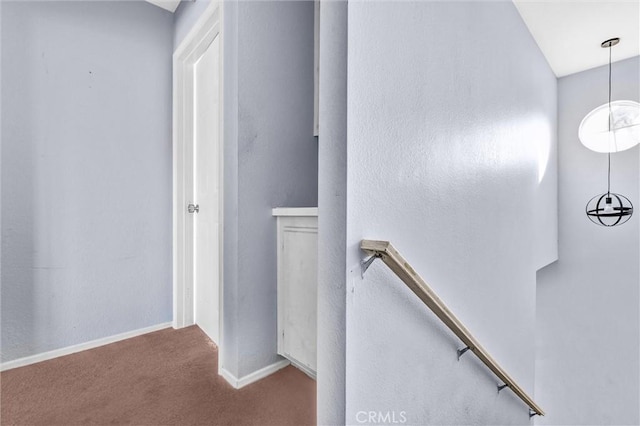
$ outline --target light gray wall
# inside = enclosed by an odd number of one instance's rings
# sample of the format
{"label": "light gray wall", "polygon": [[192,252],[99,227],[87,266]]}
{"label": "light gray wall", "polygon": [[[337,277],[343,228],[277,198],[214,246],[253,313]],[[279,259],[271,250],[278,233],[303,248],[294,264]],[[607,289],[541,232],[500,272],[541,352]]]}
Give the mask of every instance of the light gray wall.
{"label": "light gray wall", "polygon": [[[274,207],[317,206],[318,162],[317,143],[313,135],[313,2],[255,1],[225,1],[223,10],[224,76],[224,162],[224,290],[222,356],[224,368],[237,377],[243,377],[278,360],[276,353],[277,331],[276,280],[276,225],[270,211]],[[176,48],[204,10],[203,6],[196,12],[196,5],[181,5],[176,16]]]}
{"label": "light gray wall", "polygon": [[240,302],[239,298],[242,292],[238,280],[239,236],[238,203],[238,163],[239,159],[238,144],[239,113],[238,104],[238,1],[225,1],[223,11],[223,48],[224,56],[223,60],[224,122],[223,152],[224,160],[224,205],[223,224],[224,228],[223,291],[223,311],[221,356],[221,364],[218,369],[223,368],[239,378],[239,368],[240,364],[239,347],[241,325],[238,306]]}
{"label": "light gray wall", "polygon": [[[538,272],[536,394],[549,413],[536,424],[555,425],[635,425],[640,424],[639,409],[640,340],[639,293],[640,274],[638,270],[640,248],[638,212],[621,227],[605,228],[591,223],[585,215],[585,205],[591,197],[607,191],[607,155],[590,151],[580,143],[577,135],[580,122],[589,111],[607,101],[608,68],[604,66],[559,79],[559,261]],[[637,208],[640,203],[638,147],[612,155],[612,191],[627,195]],[[613,64],[613,99],[639,100],[640,58],[636,57]]]}
{"label": "light gray wall", "polygon": [[[549,127],[547,122],[548,116],[557,117],[557,94],[545,104],[546,115],[538,114],[532,117],[529,126],[528,131],[533,133],[530,137],[537,140],[537,184],[534,197],[534,262],[536,269],[543,268],[558,259],[558,152],[557,119]],[[545,84],[535,79],[544,80],[549,79],[546,74],[532,76],[535,85]]]}
{"label": "light gray wall", "polygon": [[347,2],[324,2],[321,7],[319,95],[319,175],[318,190],[319,224],[318,243],[318,291],[317,412],[319,425],[334,425],[345,424],[345,394],[346,270],[346,207],[347,141]]}
{"label": "light gray wall", "polygon": [[3,362],[165,322],[171,321],[171,69],[172,15],[146,2],[47,2],[3,2],[2,21],[2,356]]}
{"label": "light gray wall", "polygon": [[361,238],[391,240],[479,340],[529,394],[534,394],[536,269],[534,209],[537,205],[539,144],[554,144],[556,129],[556,79],[511,2],[349,2],[348,16],[348,114],[346,423],[357,423],[357,412],[373,410],[406,415],[409,424],[529,424],[528,407],[508,391],[496,394],[497,379],[472,354],[456,361],[456,348],[463,346],[381,262],[375,263],[362,281],[359,262],[363,255],[358,248]]}
{"label": "light gray wall", "polygon": [[210,0],[193,0],[195,1],[181,2],[174,14],[174,50],[177,48],[187,35],[194,25],[210,4]]}
{"label": "light gray wall", "polygon": [[[2,135],[3,133],[2,128],[2,104],[1,100],[3,99],[2,90],[2,73],[3,75],[2,59],[2,2],[0,2],[0,310],[2,305],[2,293],[1,289],[2,275],[2,234],[1,230],[2,218],[2,171]],[[0,315],[0,358],[2,353],[1,346],[1,337],[2,323],[1,312]]]}
{"label": "light gray wall", "polygon": [[317,205],[318,166],[317,143],[313,135],[313,41],[314,9],[313,2],[301,1],[240,1],[238,7],[238,230],[238,283],[239,293],[238,314],[240,339],[239,350],[239,375],[246,375],[276,360],[276,277],[276,232],[275,219],[271,215],[271,208],[281,206],[303,207]]}

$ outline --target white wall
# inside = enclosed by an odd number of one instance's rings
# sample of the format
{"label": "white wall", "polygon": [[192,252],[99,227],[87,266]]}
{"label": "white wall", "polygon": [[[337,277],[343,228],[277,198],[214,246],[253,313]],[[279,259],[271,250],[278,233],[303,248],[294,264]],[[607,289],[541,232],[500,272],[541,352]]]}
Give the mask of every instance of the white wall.
{"label": "white wall", "polygon": [[[224,290],[222,356],[225,370],[239,378],[245,376],[278,360],[276,352],[277,332],[276,277],[276,225],[270,209],[277,206],[300,207],[317,205],[318,163],[317,144],[313,134],[313,2],[253,1],[226,1],[223,5],[224,98],[225,127],[224,132]],[[177,10],[175,48],[199,17],[204,8],[196,4],[182,4]]]}
{"label": "white wall", "polygon": [[[623,226],[612,228],[604,228],[591,223],[585,215],[585,205],[590,198],[607,190],[607,156],[590,151],[580,143],[577,134],[579,124],[587,113],[607,100],[608,67],[604,66],[559,79],[559,261],[538,272],[536,394],[549,413],[537,421],[539,425],[639,425],[640,394],[639,387],[640,362],[639,269],[640,247],[638,212]],[[612,155],[612,191],[626,195],[637,208],[640,204],[638,146],[630,150]],[[613,99],[639,100],[640,58],[636,57],[613,64]]]}
{"label": "white wall", "polygon": [[318,203],[319,208],[318,261],[318,307],[317,412],[319,425],[334,425],[345,424],[345,384],[346,282],[346,224],[347,120],[347,2],[322,2],[321,7],[320,31],[319,134],[318,150],[319,162]]}
{"label": "white wall", "polygon": [[373,410],[405,417],[412,424],[529,424],[528,407],[508,391],[496,392],[497,379],[471,354],[455,360],[460,343],[382,263],[376,263],[361,280],[359,243],[362,238],[391,240],[483,344],[528,393],[533,394],[534,386],[536,260],[534,211],[537,207],[539,144],[554,146],[556,130],[556,79],[511,2],[350,2],[348,13],[347,333],[346,340],[346,423],[358,423],[358,412]]}
{"label": "white wall", "polygon": [[169,321],[171,314],[171,67],[172,15],[146,2],[2,2],[2,362]]}

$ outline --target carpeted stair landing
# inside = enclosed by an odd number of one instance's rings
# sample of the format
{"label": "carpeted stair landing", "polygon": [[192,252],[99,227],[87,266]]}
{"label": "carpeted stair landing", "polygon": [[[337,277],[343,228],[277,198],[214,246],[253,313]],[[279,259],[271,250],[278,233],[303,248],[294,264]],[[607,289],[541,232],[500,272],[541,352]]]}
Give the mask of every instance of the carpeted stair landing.
{"label": "carpeted stair landing", "polygon": [[0,424],[6,425],[134,424],[139,425],[306,425],[315,424],[315,382],[300,371],[290,366],[262,380],[239,390],[233,388],[216,372],[218,349],[197,326],[178,330],[166,329],[94,349],[0,373]]}

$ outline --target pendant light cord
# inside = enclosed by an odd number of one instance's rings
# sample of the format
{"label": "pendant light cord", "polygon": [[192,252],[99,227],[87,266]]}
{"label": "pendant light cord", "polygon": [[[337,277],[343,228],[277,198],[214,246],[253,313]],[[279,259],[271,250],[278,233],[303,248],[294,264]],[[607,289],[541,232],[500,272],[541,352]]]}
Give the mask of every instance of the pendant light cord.
{"label": "pendant light cord", "polygon": [[[608,124],[609,138],[611,138],[611,128],[612,114],[611,103],[612,85],[611,80],[612,82],[612,71],[611,73],[612,67],[612,44],[610,41],[609,46],[609,70],[608,91],[608,95],[609,117]],[[608,188],[607,193],[609,196],[610,192],[611,170],[611,151],[609,148],[608,157]]]}
{"label": "pendant light cord", "polygon": [[608,186],[607,193],[609,196],[610,192],[610,188],[611,172],[611,155],[612,154],[608,153]]}

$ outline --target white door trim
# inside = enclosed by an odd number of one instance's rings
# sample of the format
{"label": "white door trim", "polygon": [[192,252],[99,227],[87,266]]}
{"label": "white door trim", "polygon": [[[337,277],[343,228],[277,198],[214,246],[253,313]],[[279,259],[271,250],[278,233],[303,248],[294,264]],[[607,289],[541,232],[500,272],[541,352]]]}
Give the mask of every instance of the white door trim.
{"label": "white door trim", "polygon": [[[173,58],[173,321],[172,326],[177,329],[195,324],[194,310],[193,243],[193,222],[188,218],[187,203],[194,201],[189,199],[193,186],[193,171],[192,166],[194,134],[194,84],[193,67],[195,62],[216,37],[222,37],[222,2],[213,1],[174,53]],[[219,234],[219,339],[218,346],[222,346],[223,278],[223,192],[223,148],[224,144],[223,133],[223,56],[223,42],[220,38],[220,78],[219,103],[220,107],[219,152]]]}

